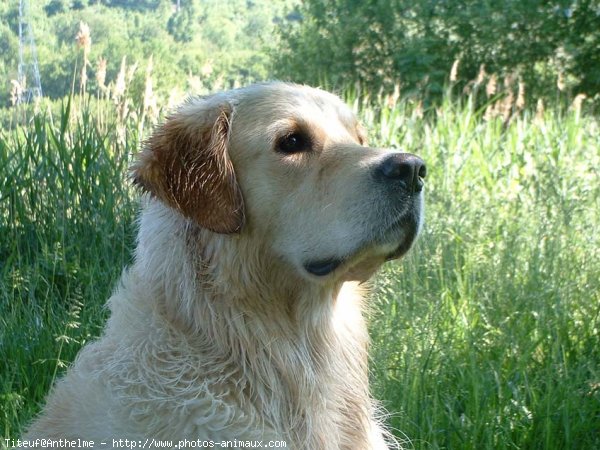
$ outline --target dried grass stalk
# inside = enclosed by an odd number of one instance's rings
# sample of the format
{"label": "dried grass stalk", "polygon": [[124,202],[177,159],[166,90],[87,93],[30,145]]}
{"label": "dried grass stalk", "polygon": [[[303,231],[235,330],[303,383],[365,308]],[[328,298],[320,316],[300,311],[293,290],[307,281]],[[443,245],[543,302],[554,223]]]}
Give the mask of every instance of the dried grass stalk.
{"label": "dried grass stalk", "polygon": [[489,79],[487,84],[486,85],[486,94],[488,98],[496,94],[497,90],[497,78],[495,74],[492,74]]}
{"label": "dried grass stalk", "polygon": [[450,73],[450,82],[453,83],[457,81],[458,77],[458,70],[460,62],[460,60],[458,59],[456,59],[453,64]]}

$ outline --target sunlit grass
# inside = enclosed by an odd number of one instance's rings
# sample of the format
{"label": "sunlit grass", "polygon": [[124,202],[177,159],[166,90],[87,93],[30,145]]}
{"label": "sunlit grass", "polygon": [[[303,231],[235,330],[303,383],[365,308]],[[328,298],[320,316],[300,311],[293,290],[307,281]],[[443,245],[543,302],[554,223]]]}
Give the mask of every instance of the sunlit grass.
{"label": "sunlit grass", "polygon": [[[58,124],[39,116],[27,127],[0,134],[0,436],[17,437],[20,428],[38,408],[54,378],[74,357],[81,345],[98,334],[106,316],[103,305],[112,290],[123,265],[128,264],[133,233],[134,197],[124,181],[131,149],[127,146],[116,146],[108,133],[98,131],[93,121],[84,115],[78,122],[70,123],[68,104],[63,110]],[[134,134],[129,141],[138,142]]]}
{"label": "sunlit grass", "polygon": [[[416,101],[399,101],[375,109],[353,98],[374,145],[393,146],[422,156],[427,161],[426,222],[420,241],[404,261],[387,265],[375,284],[373,301],[378,305],[372,321],[373,353],[372,369],[375,392],[391,413],[390,422],[401,438],[406,435],[408,448],[427,449],[588,449],[600,447],[600,177],[600,130],[597,118],[547,110],[542,118],[526,112],[507,123],[500,118],[484,120],[485,108],[469,107],[469,100],[448,98],[439,108],[429,110]],[[135,194],[125,180],[130,156],[139,144],[134,125],[124,141],[111,126],[99,126],[86,113],[70,120],[67,105],[54,123],[40,116],[27,127],[0,134],[0,436],[15,438],[38,408],[52,382],[83,344],[98,334],[107,315],[103,306],[129,259],[134,235]]]}
{"label": "sunlit grass", "polygon": [[600,135],[596,118],[550,112],[538,121],[526,114],[505,125],[500,119],[484,121],[481,112],[447,103],[426,120],[412,120],[414,109],[410,104],[399,104],[400,113],[384,125],[373,120],[377,144],[391,144],[422,156],[428,164],[426,224],[420,241],[406,261],[388,265],[378,279],[375,298],[379,306],[371,329],[374,343],[373,374],[377,395],[392,413],[391,423],[411,440],[406,446],[421,449],[480,449],[484,448],[573,449],[600,448],[600,174]]}

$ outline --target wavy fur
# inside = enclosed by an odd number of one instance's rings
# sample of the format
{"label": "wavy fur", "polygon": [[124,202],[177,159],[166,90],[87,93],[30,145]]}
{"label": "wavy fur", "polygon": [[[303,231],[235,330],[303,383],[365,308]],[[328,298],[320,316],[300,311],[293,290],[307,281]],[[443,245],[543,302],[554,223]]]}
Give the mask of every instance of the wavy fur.
{"label": "wavy fur", "polygon": [[[354,117],[338,99],[319,90],[273,83],[191,102],[167,121],[152,138],[134,168],[134,179],[145,190],[134,263],[124,274],[108,304],[112,313],[101,338],[83,348],[64,378],[55,385],[43,411],[28,431],[27,438],[81,438],[107,442],[113,439],[142,439],[285,440],[292,450],[387,450],[390,438],[377,419],[377,409],[369,394],[367,359],[368,344],[362,287],[347,277],[367,278],[399,244],[408,249],[407,230],[384,232],[372,228],[379,223],[388,228],[404,210],[418,218],[421,199],[388,195],[388,187],[371,182],[382,151],[364,147]],[[295,130],[315,127],[314,142],[321,142],[321,157],[297,155],[284,159],[270,149],[292,121]],[[329,275],[318,278],[303,271],[298,258],[319,258],[319,253],[339,250],[345,261]],[[355,240],[367,242],[376,235],[378,242],[352,252]],[[290,109],[301,118],[278,119]],[[309,114],[323,114],[311,123]],[[226,198],[216,206],[214,197]]]}

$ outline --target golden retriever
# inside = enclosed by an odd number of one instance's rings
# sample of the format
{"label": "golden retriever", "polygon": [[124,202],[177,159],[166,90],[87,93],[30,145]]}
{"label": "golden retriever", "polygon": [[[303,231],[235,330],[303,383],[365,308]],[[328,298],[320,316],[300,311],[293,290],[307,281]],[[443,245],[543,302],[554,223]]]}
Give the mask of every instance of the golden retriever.
{"label": "golden retriever", "polygon": [[114,295],[109,300],[111,315],[102,337],[84,348],[64,377],[54,386],[43,411],[28,431],[27,438],[87,439],[99,446],[119,448],[125,438],[139,446],[157,438],[182,448],[182,441],[225,446],[263,445],[299,449],[384,449],[393,444],[378,419],[368,386],[367,351],[368,340],[360,282],[367,280],[385,261],[403,256],[415,239],[422,223],[424,162],[414,155],[368,147],[355,115],[337,96],[311,87],[276,82],[257,85],[190,100],[166,120],[147,142],[132,170],[133,180],[145,193],[133,266],[125,271]]}

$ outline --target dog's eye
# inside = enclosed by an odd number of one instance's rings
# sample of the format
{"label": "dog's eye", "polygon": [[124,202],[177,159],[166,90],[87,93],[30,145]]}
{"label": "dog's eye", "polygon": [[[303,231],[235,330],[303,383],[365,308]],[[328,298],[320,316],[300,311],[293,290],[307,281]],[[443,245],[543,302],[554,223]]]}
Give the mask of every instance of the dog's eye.
{"label": "dog's eye", "polygon": [[290,154],[308,151],[310,150],[310,138],[302,133],[294,132],[289,134],[282,137],[278,142],[276,148],[278,152],[286,154]]}

